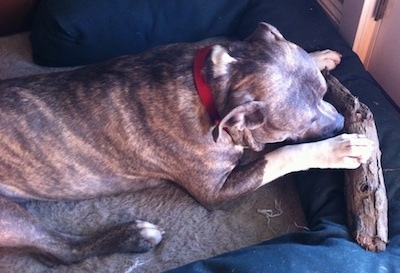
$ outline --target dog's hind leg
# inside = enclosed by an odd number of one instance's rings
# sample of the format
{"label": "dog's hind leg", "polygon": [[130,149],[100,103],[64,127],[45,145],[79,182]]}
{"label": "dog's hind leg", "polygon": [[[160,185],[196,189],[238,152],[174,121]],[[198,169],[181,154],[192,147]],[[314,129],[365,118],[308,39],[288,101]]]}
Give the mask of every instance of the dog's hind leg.
{"label": "dog's hind leg", "polygon": [[49,264],[56,264],[60,263],[67,264],[73,263],[82,260],[91,256],[102,255],[118,252],[132,253],[133,252],[145,252],[160,242],[162,238],[162,231],[156,226],[147,222],[141,221],[135,221],[112,227],[110,230],[103,231],[93,236],[78,236],[66,234],[53,230],[31,214],[18,204],[5,197],[0,197],[0,248],[10,248],[23,249],[40,258],[45,262]]}

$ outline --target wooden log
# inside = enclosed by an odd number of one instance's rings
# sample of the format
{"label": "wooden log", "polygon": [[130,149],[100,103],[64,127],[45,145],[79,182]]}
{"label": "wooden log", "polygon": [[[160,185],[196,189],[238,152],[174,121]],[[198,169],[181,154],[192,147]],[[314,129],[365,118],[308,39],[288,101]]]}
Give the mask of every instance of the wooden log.
{"label": "wooden log", "polygon": [[348,133],[354,133],[363,134],[375,143],[373,155],[366,164],[362,164],[358,169],[345,171],[345,190],[347,209],[347,219],[349,228],[357,242],[364,248],[368,250],[377,252],[385,250],[388,239],[388,229],[387,214],[388,204],[381,163],[381,154],[377,132],[373,116],[369,108],[355,97],[332,75],[326,75],[328,86],[328,90],[325,99],[335,106],[338,111],[344,116],[345,120],[344,131]]}

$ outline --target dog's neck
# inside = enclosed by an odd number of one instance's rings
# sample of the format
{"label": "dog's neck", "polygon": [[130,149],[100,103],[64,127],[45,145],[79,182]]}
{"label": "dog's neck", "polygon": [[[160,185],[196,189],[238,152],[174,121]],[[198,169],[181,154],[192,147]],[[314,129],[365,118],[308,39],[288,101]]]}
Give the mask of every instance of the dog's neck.
{"label": "dog's neck", "polygon": [[218,125],[220,123],[221,119],[220,113],[216,107],[214,100],[214,96],[211,88],[205,77],[202,72],[205,65],[206,59],[212,49],[213,45],[209,45],[197,51],[194,60],[193,68],[194,78],[197,90],[201,100],[214,124]]}
{"label": "dog's neck", "polygon": [[[193,72],[195,84],[197,91],[201,101],[205,108],[212,122],[216,127],[214,128],[214,132],[218,132],[218,126],[221,121],[221,117],[220,113],[217,108],[214,98],[216,94],[214,94],[212,89],[204,73],[205,72],[206,60],[207,57],[210,53],[214,45],[209,45],[198,50],[194,58],[193,67]],[[235,143],[235,139],[232,139]]]}
{"label": "dog's neck", "polygon": [[[218,110],[218,101],[226,102],[227,97],[225,90],[218,88],[218,93],[213,92],[212,86],[216,84],[215,79],[211,77],[206,78],[207,69],[206,60],[212,49],[213,45],[210,45],[198,50],[194,58],[193,69],[195,84],[200,98],[210,118],[215,126],[213,134],[219,130],[218,127],[221,121],[221,114],[224,109],[220,106]],[[223,128],[225,131],[236,145],[240,145],[245,148],[249,148],[256,151],[259,151],[263,149],[264,145],[255,141],[249,129],[241,130],[241,131],[236,128]]]}

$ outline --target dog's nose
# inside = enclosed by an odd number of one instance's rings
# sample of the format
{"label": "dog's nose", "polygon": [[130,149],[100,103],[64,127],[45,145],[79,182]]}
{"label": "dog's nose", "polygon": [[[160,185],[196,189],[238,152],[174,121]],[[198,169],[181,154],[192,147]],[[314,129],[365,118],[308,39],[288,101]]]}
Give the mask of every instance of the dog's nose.
{"label": "dog's nose", "polygon": [[344,125],[344,118],[341,114],[337,113],[336,113],[331,120],[332,121],[328,123],[320,129],[320,136],[322,139],[331,137],[336,135],[337,134],[343,129]]}
{"label": "dog's nose", "polygon": [[337,110],[333,105],[323,100],[322,100],[318,106],[318,108],[320,112],[321,123],[322,127],[330,129],[331,130],[333,134],[338,132],[342,130],[344,126],[344,118]]}
{"label": "dog's nose", "polygon": [[341,131],[344,127],[344,121],[345,121],[344,117],[340,114],[338,112],[336,119],[336,123],[335,134]]}
{"label": "dog's nose", "polygon": [[340,114],[338,114],[337,123],[336,123],[338,131],[337,132],[343,131],[342,130],[344,126],[344,117]]}
{"label": "dog's nose", "polygon": [[314,141],[328,138],[336,135],[343,129],[345,120],[343,116],[339,113],[333,107],[327,107],[332,111],[322,113],[317,120],[312,124],[312,126],[301,135],[297,138],[303,141]]}

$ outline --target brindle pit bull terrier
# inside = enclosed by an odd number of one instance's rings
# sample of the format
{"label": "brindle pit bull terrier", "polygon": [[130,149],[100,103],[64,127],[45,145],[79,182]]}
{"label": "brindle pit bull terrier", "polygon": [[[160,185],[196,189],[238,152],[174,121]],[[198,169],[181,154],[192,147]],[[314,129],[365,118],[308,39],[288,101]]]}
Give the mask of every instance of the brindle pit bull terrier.
{"label": "brindle pit bull terrier", "polygon": [[[30,199],[41,200],[79,200],[123,193],[154,186],[167,180],[176,182],[207,208],[211,208],[250,192],[288,173],[313,168],[356,168],[368,159],[372,150],[372,143],[363,136],[345,134],[329,139],[343,128],[343,119],[330,104],[322,100],[328,86],[318,68],[333,68],[340,60],[340,55],[331,51],[314,53],[314,59],[299,47],[285,40],[275,28],[262,22],[255,32],[244,41],[229,42],[204,48],[195,44],[176,44],[156,48],[139,55],[122,57],[103,63],[73,71],[7,80],[0,83],[0,247],[24,249],[56,263],[73,263],[91,256],[120,252],[143,252],[158,244],[162,237],[162,232],[157,226],[141,221],[126,223],[89,238],[60,233],[50,228],[26,211],[18,202]],[[262,155],[250,163],[243,163],[244,151],[261,151],[267,144],[291,140],[325,139],[317,142],[288,145]]]}

